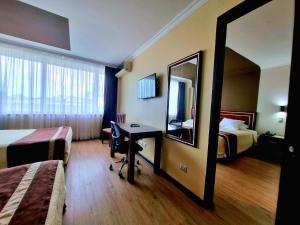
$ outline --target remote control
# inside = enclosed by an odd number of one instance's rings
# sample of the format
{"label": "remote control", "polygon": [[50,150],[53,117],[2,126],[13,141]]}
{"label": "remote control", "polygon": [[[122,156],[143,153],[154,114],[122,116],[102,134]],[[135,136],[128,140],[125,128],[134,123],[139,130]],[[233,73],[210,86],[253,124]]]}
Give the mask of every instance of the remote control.
{"label": "remote control", "polygon": [[141,125],[137,124],[134,124],[134,123],[129,126],[134,127],[139,127]]}

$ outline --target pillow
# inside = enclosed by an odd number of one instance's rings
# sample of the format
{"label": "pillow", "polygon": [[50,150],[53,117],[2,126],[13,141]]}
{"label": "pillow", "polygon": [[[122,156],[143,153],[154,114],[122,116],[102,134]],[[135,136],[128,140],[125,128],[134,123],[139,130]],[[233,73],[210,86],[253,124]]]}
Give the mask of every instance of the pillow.
{"label": "pillow", "polygon": [[221,122],[220,123],[220,127],[222,128],[234,130],[239,130],[242,124],[244,124],[244,121],[240,120],[231,119],[227,118],[223,118]]}
{"label": "pillow", "polygon": [[243,124],[240,125],[240,130],[246,130],[250,127],[248,125],[243,123]]}
{"label": "pillow", "polygon": [[189,119],[184,122],[182,122],[186,125],[194,126],[193,125],[193,119]]}

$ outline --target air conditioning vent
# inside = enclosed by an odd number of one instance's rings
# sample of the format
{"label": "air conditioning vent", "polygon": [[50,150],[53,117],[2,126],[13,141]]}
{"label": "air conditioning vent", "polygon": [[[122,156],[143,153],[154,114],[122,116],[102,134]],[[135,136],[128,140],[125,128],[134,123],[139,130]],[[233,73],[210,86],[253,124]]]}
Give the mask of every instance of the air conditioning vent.
{"label": "air conditioning vent", "polygon": [[127,73],[132,71],[132,61],[125,61],[122,66],[122,68],[115,76],[119,78],[120,77]]}

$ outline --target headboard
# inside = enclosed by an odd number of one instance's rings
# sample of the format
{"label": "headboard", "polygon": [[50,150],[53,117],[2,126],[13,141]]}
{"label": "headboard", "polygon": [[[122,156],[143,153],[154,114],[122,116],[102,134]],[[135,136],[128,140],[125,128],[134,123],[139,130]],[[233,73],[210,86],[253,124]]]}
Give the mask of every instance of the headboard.
{"label": "headboard", "polygon": [[224,118],[234,119],[241,120],[245,121],[245,125],[246,123],[249,127],[249,129],[255,130],[256,116],[256,112],[244,112],[226,111],[221,111],[220,114],[220,121]]}

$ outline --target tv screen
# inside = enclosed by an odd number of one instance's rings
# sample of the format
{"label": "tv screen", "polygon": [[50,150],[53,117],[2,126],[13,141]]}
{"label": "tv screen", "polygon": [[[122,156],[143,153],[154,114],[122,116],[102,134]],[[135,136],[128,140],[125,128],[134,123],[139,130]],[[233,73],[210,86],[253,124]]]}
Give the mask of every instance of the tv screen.
{"label": "tv screen", "polygon": [[152,98],[157,96],[157,86],[156,77],[156,73],[154,73],[144,78],[139,80],[138,83],[138,97],[139,99]]}

